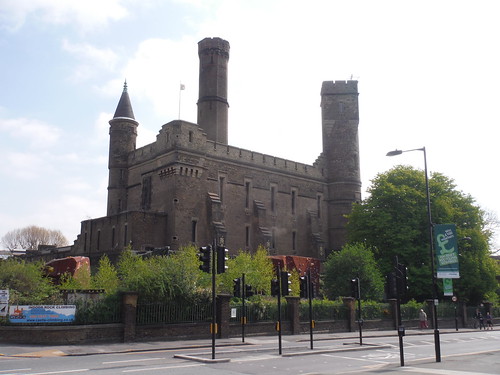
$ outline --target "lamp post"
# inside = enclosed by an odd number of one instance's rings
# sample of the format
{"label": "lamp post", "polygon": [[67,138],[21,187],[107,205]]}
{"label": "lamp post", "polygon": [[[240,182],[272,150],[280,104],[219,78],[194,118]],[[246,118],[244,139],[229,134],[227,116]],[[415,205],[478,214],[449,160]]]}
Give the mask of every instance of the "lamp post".
{"label": "lamp post", "polygon": [[431,213],[431,209],[429,185],[427,166],[426,149],[423,147],[421,148],[406,150],[396,150],[388,152],[385,156],[394,156],[399,155],[405,152],[418,151],[423,151],[424,157],[424,168],[426,188],[427,208],[429,231],[430,255],[430,259],[432,279],[433,314],[434,339],[435,347],[435,352],[436,362],[441,362],[440,342],[438,325],[437,310],[437,287],[434,263],[434,253],[433,230],[433,226]]}

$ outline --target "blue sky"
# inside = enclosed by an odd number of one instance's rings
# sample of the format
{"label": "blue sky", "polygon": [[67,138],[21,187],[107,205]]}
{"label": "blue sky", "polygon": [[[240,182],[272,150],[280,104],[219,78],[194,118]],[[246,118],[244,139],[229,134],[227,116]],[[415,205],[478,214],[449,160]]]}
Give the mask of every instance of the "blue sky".
{"label": "blue sky", "polygon": [[407,153],[393,159],[385,156],[388,150],[427,147],[428,168],[454,178],[458,188],[473,196],[480,206],[498,216],[500,211],[498,167],[500,59],[496,46],[500,28],[497,18],[500,8],[498,1],[420,1],[251,0],[0,0],[0,143],[2,159],[0,165],[0,238],[8,231],[33,224],[62,231],[71,243],[80,231],[80,221],[106,215],[108,126],[126,80],[139,129],[138,146],[151,143],[163,124],[179,117],[179,83],[186,84],[182,92],[180,118],[195,122],[198,74],[197,42],[206,37],[222,37],[230,42],[229,79],[229,144],[301,162],[312,164],[321,152],[320,91],[322,81],[356,78],[359,82],[361,169],[364,191],[375,176],[400,163],[423,168],[422,152]]}

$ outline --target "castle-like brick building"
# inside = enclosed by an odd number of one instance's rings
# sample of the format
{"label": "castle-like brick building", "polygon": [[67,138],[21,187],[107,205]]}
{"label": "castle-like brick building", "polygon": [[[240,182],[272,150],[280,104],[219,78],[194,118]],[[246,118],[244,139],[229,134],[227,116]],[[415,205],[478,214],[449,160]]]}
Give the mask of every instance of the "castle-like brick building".
{"label": "castle-like brick building", "polygon": [[324,259],[329,251],[340,249],[345,241],[345,214],[350,212],[352,204],[361,200],[358,131],[358,100],[357,81],[322,82],[321,98],[323,150],[312,166],[228,145],[228,129],[227,70],[230,46],[228,42],[219,38],[205,38],[197,44],[200,62],[198,112],[197,124],[179,120],[162,125],[155,142],[136,149],[137,128],[140,123],[135,119],[126,84],[110,124],[109,175],[107,213],[105,217],[82,221],[81,232],[71,250],[72,255],[83,255],[95,260],[105,253],[113,257],[129,244],[135,250],[169,247],[174,250],[183,245],[194,243],[198,246],[223,242],[232,254],[240,250],[254,251],[259,245],[267,246],[271,255],[297,255]]}

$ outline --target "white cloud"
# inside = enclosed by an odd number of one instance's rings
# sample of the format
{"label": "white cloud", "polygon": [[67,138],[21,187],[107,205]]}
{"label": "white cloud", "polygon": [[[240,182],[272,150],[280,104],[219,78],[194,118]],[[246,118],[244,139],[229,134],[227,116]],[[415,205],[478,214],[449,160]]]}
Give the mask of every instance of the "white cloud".
{"label": "white cloud", "polygon": [[98,143],[103,143],[103,142],[107,143],[109,140],[109,122],[113,117],[112,113],[105,112],[101,112],[98,117],[94,124],[94,135],[91,140],[91,142]]}
{"label": "white cloud", "polygon": [[45,161],[44,159],[46,155],[36,153],[20,152],[5,152],[4,159],[6,163],[1,163],[0,170],[1,174],[5,175],[5,178],[20,180],[24,182],[29,181],[35,181],[46,176],[48,170],[52,169]]}
{"label": "white cloud", "polygon": [[[175,41],[164,39],[149,39],[141,42],[134,55],[128,62],[124,68],[121,77],[112,79],[98,89],[108,97],[115,97],[117,104],[123,85],[123,81],[126,77],[128,89],[136,119],[140,122],[138,144],[145,144],[153,141],[163,123],[179,118],[179,95],[182,94],[180,113],[183,120],[196,122],[196,104],[198,92],[198,71],[197,42],[196,37],[189,40]],[[140,113],[135,110],[135,104],[140,102],[151,103],[153,108],[153,113]],[[185,89],[180,93],[179,87],[181,82],[185,85]]]}
{"label": "white cloud", "polygon": [[2,2],[0,17],[0,25],[5,29],[12,32],[17,31],[23,27],[29,16],[48,24],[65,25],[75,25],[84,31],[89,31],[104,25],[111,21],[117,21],[127,16],[128,12],[125,6],[126,0],[88,0],[82,1],[60,0],[6,0]]}
{"label": "white cloud", "polygon": [[8,133],[12,138],[16,138],[25,142],[28,146],[40,149],[45,148],[49,148],[56,144],[60,138],[61,134],[60,130],[56,127],[47,124],[39,120],[22,118],[18,118],[16,119],[0,119],[0,131]]}
{"label": "white cloud", "polygon": [[118,56],[112,50],[108,48],[104,49],[100,49],[87,43],[81,44],[70,43],[67,39],[64,39],[62,43],[63,49],[72,54],[79,59],[85,60],[93,64],[98,64],[108,70],[112,70],[115,66],[118,59]]}
{"label": "white cloud", "polygon": [[72,54],[79,63],[75,68],[72,79],[76,82],[81,82],[93,77],[100,71],[112,71],[115,67],[118,60],[117,54],[109,48],[101,49],[87,43],[76,44],[64,39],[62,42],[62,49]]}

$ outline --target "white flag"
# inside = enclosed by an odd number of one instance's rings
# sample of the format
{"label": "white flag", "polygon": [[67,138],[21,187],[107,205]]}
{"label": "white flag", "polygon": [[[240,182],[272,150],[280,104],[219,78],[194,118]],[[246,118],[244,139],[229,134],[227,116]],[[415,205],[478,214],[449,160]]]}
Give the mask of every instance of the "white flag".
{"label": "white flag", "polygon": [[180,90],[185,90],[185,85],[181,83],[180,86]]}

